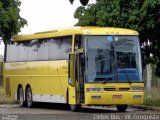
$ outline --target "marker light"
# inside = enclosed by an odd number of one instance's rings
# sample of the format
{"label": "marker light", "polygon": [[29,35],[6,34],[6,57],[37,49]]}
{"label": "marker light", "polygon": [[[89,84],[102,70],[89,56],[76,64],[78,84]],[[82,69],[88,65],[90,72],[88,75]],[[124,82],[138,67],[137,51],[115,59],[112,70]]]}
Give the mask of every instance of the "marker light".
{"label": "marker light", "polygon": [[104,90],[101,88],[86,88],[86,92],[100,92]]}
{"label": "marker light", "polygon": [[143,91],[144,89],[144,87],[140,86],[132,86],[131,89],[131,91]]}

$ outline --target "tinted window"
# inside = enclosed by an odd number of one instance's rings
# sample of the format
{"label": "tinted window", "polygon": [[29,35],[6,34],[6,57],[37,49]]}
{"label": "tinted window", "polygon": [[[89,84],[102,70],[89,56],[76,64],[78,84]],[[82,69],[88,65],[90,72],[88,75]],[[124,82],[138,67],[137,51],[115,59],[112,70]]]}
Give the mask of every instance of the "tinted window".
{"label": "tinted window", "polygon": [[51,38],[48,42],[48,54],[49,60],[53,60],[60,59],[60,38],[56,38],[56,40],[54,37],[52,40]]}
{"label": "tinted window", "polygon": [[16,43],[12,45],[7,45],[7,50],[6,61],[9,62],[26,61],[44,61],[51,60],[64,59],[68,59],[68,55],[71,51],[72,45],[71,43],[72,39],[71,35],[66,37],[52,38],[37,40],[28,41],[19,43]]}
{"label": "tinted window", "polygon": [[75,50],[78,49],[82,48],[83,44],[83,42],[82,35],[76,35],[75,38]]}
{"label": "tinted window", "polygon": [[65,37],[61,39],[61,43],[60,54],[61,59],[68,59],[69,55],[67,54],[70,53],[72,49],[71,44],[71,38],[69,37]]}
{"label": "tinted window", "polygon": [[48,40],[41,40],[36,42],[39,42],[38,45],[37,60],[48,60]]}
{"label": "tinted window", "polygon": [[8,62],[17,61],[18,59],[18,49],[17,44],[13,44],[15,45],[7,45],[7,51],[6,55],[7,53],[6,58],[7,63]]}
{"label": "tinted window", "polygon": [[28,52],[27,57],[29,58],[26,60],[31,61],[37,60],[38,50],[38,45],[36,44],[36,40],[32,40],[28,45],[28,49],[27,47]]}
{"label": "tinted window", "polygon": [[28,57],[27,53],[28,49],[27,51],[28,47],[22,44],[21,45],[17,45],[18,49],[18,57],[17,61],[27,61],[27,55]]}

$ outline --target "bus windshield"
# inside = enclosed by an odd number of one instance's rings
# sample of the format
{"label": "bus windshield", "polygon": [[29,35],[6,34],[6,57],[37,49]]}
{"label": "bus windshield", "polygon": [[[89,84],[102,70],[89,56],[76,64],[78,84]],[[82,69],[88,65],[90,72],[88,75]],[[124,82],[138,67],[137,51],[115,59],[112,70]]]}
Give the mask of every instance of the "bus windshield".
{"label": "bus windshield", "polygon": [[104,83],[117,82],[142,82],[142,73],[141,62],[140,49],[139,45],[138,36],[84,36],[85,56],[86,65],[85,74],[86,82],[100,82]]}

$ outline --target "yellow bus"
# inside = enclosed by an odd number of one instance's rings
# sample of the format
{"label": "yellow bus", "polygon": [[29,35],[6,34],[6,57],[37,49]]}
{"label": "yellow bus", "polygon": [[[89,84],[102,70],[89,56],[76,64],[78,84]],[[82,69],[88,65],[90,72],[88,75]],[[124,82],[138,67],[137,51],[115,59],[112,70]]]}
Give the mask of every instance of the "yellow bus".
{"label": "yellow bus", "polygon": [[36,102],[65,103],[70,105],[71,111],[78,111],[82,105],[99,105],[103,106],[110,105],[116,105],[118,111],[126,111],[128,105],[133,104],[143,104],[144,92],[144,83],[142,79],[142,73],[141,56],[138,32],[132,30],[120,28],[100,27],[72,27],[74,28],[60,29],[27,35],[17,35],[13,40],[14,44],[6,45],[5,50],[4,68],[3,72],[6,97],[9,99],[19,101],[20,106],[25,106],[32,107],[35,101]]}

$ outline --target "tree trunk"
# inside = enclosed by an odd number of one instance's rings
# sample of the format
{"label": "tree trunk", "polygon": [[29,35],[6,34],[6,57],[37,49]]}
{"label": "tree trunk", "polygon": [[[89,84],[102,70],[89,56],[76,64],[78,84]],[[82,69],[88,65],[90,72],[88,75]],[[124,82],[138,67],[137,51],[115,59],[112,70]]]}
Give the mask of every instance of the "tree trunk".
{"label": "tree trunk", "polygon": [[146,86],[146,90],[149,91],[151,90],[151,86],[152,76],[152,67],[150,62],[149,65],[148,63],[146,67],[147,69],[147,77]]}
{"label": "tree trunk", "polygon": [[158,76],[157,82],[157,86],[160,87],[160,78]]}

